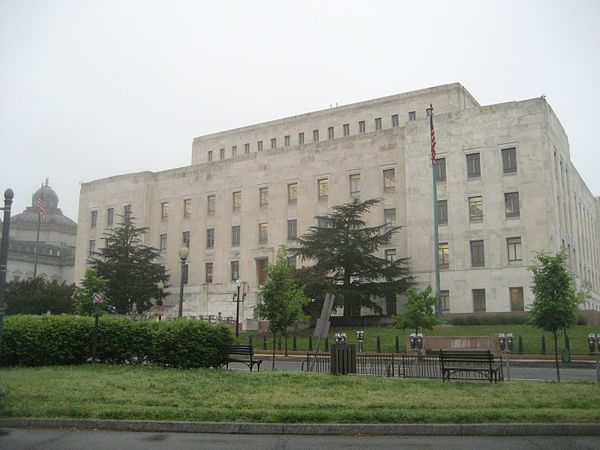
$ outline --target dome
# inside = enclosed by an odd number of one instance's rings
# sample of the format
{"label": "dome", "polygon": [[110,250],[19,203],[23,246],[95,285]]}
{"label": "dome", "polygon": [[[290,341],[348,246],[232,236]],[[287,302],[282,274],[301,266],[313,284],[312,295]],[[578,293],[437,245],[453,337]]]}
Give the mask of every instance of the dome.
{"label": "dome", "polygon": [[11,218],[11,222],[17,226],[20,224],[36,224],[38,220],[38,214],[39,210],[37,206],[38,199],[42,199],[46,208],[46,217],[43,222],[47,224],[51,224],[65,226],[76,230],[77,224],[69,218],[63,215],[62,211],[58,207],[59,198],[55,191],[51,188],[46,180],[45,184],[34,193],[32,197],[32,204],[21,213],[16,215]]}
{"label": "dome", "polygon": [[46,180],[46,183],[33,194],[32,199],[32,207],[35,207],[39,198],[42,198],[45,204],[47,209],[58,209],[58,197],[56,193],[48,184],[48,180]]}

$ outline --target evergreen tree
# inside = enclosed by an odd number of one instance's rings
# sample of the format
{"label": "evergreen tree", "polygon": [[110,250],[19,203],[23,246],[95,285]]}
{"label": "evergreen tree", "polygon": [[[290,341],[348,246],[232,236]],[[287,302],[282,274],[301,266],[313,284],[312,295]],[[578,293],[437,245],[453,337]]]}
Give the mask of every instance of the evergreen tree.
{"label": "evergreen tree", "polygon": [[404,306],[404,313],[395,317],[396,327],[400,329],[413,329],[416,335],[422,329],[432,329],[438,322],[434,314],[434,309],[436,301],[435,297],[431,295],[432,291],[431,287],[427,287],[424,291],[419,292],[412,288],[408,290],[407,294],[408,298]]}
{"label": "evergreen tree", "polygon": [[131,311],[135,305],[139,314],[152,306],[152,299],[160,302],[164,296],[163,292],[157,285],[161,281],[166,285],[169,277],[159,263],[160,252],[155,248],[143,244],[142,239],[148,228],[143,227],[136,227],[134,218],[129,215],[124,215],[121,223],[104,234],[105,246],[93,254],[88,261],[91,267],[95,269],[98,276],[103,278],[107,281],[106,291],[109,301],[119,314],[125,314]]}
{"label": "evergreen tree", "polygon": [[381,200],[372,199],[361,202],[355,199],[352,203],[335,206],[331,214],[324,216],[317,216],[318,225],[310,227],[308,232],[297,239],[298,246],[291,251],[298,256],[314,262],[310,269],[316,279],[323,276],[329,281],[328,285],[336,295],[336,301],[344,306],[344,318],[350,318],[353,312],[357,314],[362,306],[370,307],[378,312],[382,311],[379,305],[372,301],[374,297],[384,298],[405,292],[412,283],[412,277],[408,269],[407,258],[399,258],[393,261],[376,256],[375,253],[382,247],[387,246],[400,227],[388,227],[384,224],[368,227],[362,217]]}
{"label": "evergreen tree", "polygon": [[85,276],[81,283],[81,286],[76,288],[74,295],[75,303],[75,312],[79,315],[93,316],[96,312],[96,306],[93,302],[93,294],[98,293],[103,294],[104,298],[102,303],[98,305],[98,308],[103,311],[108,312],[109,310],[110,302],[106,295],[107,288],[107,284],[106,280],[98,276],[96,270],[89,267],[86,271]]}
{"label": "evergreen tree", "polygon": [[269,331],[273,333],[273,369],[275,364],[275,347],[277,332],[287,337],[288,329],[304,317],[303,308],[309,301],[302,289],[297,283],[293,273],[295,269],[288,263],[286,247],[280,247],[275,264],[267,266],[268,278],[265,284],[260,288],[261,301],[256,307],[255,313],[258,317],[269,321]]}
{"label": "evergreen tree", "polygon": [[566,252],[563,250],[554,256],[538,253],[536,266],[532,267],[533,276],[531,288],[535,298],[531,308],[531,323],[535,326],[553,334],[557,381],[560,381],[560,376],[558,360],[558,350],[557,335],[559,331],[563,330],[576,323],[578,316],[578,306],[583,301],[585,294],[577,292],[575,280],[568,268]]}

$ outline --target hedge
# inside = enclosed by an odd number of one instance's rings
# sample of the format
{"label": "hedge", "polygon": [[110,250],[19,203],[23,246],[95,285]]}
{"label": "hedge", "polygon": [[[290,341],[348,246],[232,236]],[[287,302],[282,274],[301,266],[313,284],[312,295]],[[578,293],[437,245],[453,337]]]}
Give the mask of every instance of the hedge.
{"label": "hedge", "polygon": [[[97,362],[114,364],[127,363],[151,363],[171,367],[187,368],[192,367],[214,367],[218,362],[220,346],[233,342],[233,336],[226,326],[198,321],[180,320],[158,322],[142,321],[133,321],[126,318],[104,316],[100,318],[97,351]],[[46,315],[40,316],[17,315],[5,317],[0,353],[0,366],[29,366],[82,364],[91,360],[94,325],[94,318],[68,315]]]}

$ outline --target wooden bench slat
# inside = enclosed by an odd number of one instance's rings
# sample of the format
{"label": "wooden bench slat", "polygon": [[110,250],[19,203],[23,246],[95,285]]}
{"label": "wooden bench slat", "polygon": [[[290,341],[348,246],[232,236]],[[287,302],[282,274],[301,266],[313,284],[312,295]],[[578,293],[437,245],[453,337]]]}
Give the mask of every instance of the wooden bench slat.
{"label": "wooden bench slat", "polygon": [[[228,366],[230,362],[237,362],[246,364],[249,368],[251,372],[255,364],[259,372],[262,361],[263,360],[254,358],[254,347],[250,345],[233,344],[225,346],[221,349],[221,360],[218,367]],[[248,358],[241,358],[246,356]],[[238,355],[240,358],[236,358]]]}

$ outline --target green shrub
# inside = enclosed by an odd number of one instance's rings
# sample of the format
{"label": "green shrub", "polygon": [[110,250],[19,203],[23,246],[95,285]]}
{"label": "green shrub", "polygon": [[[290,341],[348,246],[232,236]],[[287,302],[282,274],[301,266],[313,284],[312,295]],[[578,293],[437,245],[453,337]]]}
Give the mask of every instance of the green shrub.
{"label": "green shrub", "polygon": [[213,367],[218,364],[220,354],[219,347],[233,342],[233,337],[229,329],[222,325],[211,324],[200,321],[188,321],[176,320],[174,321],[153,322],[152,350],[150,356],[150,361],[156,364],[172,367],[183,368]]}
{"label": "green shrub", "polygon": [[97,357],[98,361],[112,364],[133,363],[141,363],[147,360],[152,344],[152,331],[151,327],[152,323],[141,321],[134,321],[124,317],[119,317],[101,316],[99,323],[99,331],[97,347]]}

